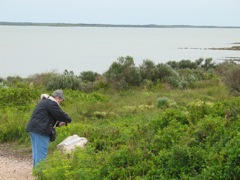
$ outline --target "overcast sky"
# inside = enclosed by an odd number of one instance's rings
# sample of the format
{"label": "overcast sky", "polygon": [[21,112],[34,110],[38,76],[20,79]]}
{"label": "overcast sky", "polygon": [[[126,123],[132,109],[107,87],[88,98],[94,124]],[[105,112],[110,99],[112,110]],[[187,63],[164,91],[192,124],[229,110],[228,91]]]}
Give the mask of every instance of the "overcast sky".
{"label": "overcast sky", "polygon": [[0,0],[0,21],[19,22],[42,22],[53,23],[57,22],[72,23],[84,23],[115,24],[139,24],[176,25],[203,25],[226,26],[240,26],[240,0]]}

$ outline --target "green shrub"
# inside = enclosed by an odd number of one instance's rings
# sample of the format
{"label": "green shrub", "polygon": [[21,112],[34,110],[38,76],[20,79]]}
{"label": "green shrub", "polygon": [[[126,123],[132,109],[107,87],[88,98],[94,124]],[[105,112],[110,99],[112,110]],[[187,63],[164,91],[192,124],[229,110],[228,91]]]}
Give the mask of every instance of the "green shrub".
{"label": "green shrub", "polygon": [[49,90],[64,89],[81,90],[82,86],[82,82],[81,79],[77,78],[75,75],[71,74],[65,74],[61,75],[57,75],[50,78],[46,85],[46,89]]}
{"label": "green shrub", "polygon": [[160,97],[162,98],[158,98],[157,101],[157,107],[168,107],[169,103],[169,99],[166,97]]}
{"label": "green shrub", "polygon": [[57,73],[53,72],[49,72],[47,73],[43,73],[37,74],[39,73],[29,76],[27,79],[27,80],[32,86],[37,87],[44,87],[49,80],[53,77],[57,75]]}
{"label": "green shrub", "polygon": [[27,108],[33,100],[40,96],[39,94],[40,94],[38,89],[22,88],[14,88],[11,87],[7,88],[0,88],[0,107],[16,107],[20,108],[20,107],[24,108],[25,107]]}
{"label": "green shrub", "polygon": [[235,136],[230,138],[229,134],[223,134],[229,136],[227,140],[228,141],[222,142],[220,138],[220,140],[218,140],[220,145],[218,149],[216,147],[218,146],[214,145],[213,144],[211,148],[209,148],[209,152],[205,155],[206,163],[205,162],[205,167],[199,175],[195,176],[199,179],[238,179],[240,178],[240,174],[239,161],[240,160],[239,155],[240,151],[239,150],[239,135],[235,135]]}
{"label": "green shrub", "polygon": [[161,150],[159,154],[160,158],[159,157],[158,163],[159,163],[163,164],[161,170],[160,168],[158,173],[164,175],[165,179],[192,179],[198,175],[201,171],[202,168],[204,164],[203,154],[207,152],[200,150],[196,148],[190,148],[187,146],[181,146],[175,145],[169,150]]}
{"label": "green shrub", "polygon": [[143,80],[147,80],[155,82],[157,81],[157,69],[153,61],[146,59],[148,60],[144,60],[142,65],[140,65],[140,73]]}
{"label": "green shrub", "polygon": [[132,86],[136,86],[140,85],[141,81],[141,77],[139,69],[135,67],[134,61],[132,57],[128,56],[126,57],[122,57],[118,58],[118,61],[113,63],[112,64],[109,69],[105,74],[105,75],[111,86],[112,87],[118,89],[126,89]]}
{"label": "green shrub", "polygon": [[190,124],[194,124],[196,123],[202,118],[210,113],[212,106],[213,108],[213,103],[209,102],[207,102],[200,100],[197,100],[193,101],[187,105],[188,113],[188,120]]}
{"label": "green shrub", "polygon": [[205,62],[200,66],[206,70],[208,70],[216,67],[215,63],[214,63],[212,58],[207,58],[203,61]]}
{"label": "green shrub", "polygon": [[196,69],[197,68],[197,64],[189,60],[182,60],[178,63],[179,65],[178,64],[179,69],[187,69],[185,68]]}
{"label": "green shrub", "polygon": [[0,133],[0,142],[10,142],[15,141],[21,143],[25,143],[29,141],[30,139],[27,132],[26,131],[26,125],[28,121],[30,118],[30,114],[25,111],[20,110],[16,108],[5,108],[0,111],[0,120],[1,124]]}
{"label": "green shrub", "polygon": [[100,76],[98,73],[91,71],[84,71],[82,72],[81,72],[79,76],[82,80],[84,82],[92,82],[96,81],[97,77]]}
{"label": "green shrub", "polygon": [[240,95],[240,75],[239,77],[240,71],[240,65],[235,65],[226,72],[224,78],[223,76],[224,82],[229,88],[230,90],[230,93],[237,96]]}
{"label": "green shrub", "polygon": [[176,102],[172,100],[171,100],[167,97],[160,97],[162,98],[158,98],[156,101],[157,107],[160,108],[164,108],[176,106]]}
{"label": "green shrub", "polygon": [[160,79],[161,82],[168,82],[167,79],[167,78],[172,76],[175,75],[175,71],[173,70],[171,66],[161,63],[156,65],[157,69],[157,79]]}
{"label": "green shrub", "polygon": [[227,75],[229,70],[233,69],[237,64],[233,61],[225,61],[222,63],[220,63],[216,65],[215,71],[219,76],[223,78]]}

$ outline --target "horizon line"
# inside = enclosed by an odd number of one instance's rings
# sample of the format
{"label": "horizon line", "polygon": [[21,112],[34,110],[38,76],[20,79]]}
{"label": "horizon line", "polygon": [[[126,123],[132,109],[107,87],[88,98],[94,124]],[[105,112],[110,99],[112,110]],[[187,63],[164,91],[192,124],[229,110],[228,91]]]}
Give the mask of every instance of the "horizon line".
{"label": "horizon line", "polygon": [[65,27],[69,26],[76,27],[142,27],[161,28],[174,27],[193,28],[205,28],[240,28],[240,26],[226,26],[208,25],[167,25],[149,24],[117,24],[99,23],[71,23],[57,22],[53,23],[41,22],[16,22],[4,21],[0,21],[0,25],[9,25],[32,26],[52,26]]}

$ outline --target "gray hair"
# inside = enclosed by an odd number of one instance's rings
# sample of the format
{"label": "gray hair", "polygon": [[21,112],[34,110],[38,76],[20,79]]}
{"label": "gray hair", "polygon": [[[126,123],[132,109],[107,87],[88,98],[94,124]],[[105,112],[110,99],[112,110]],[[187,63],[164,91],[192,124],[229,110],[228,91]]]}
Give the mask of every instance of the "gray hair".
{"label": "gray hair", "polygon": [[55,90],[52,94],[52,97],[55,97],[53,98],[57,97],[62,100],[64,100],[64,94],[62,90],[58,89],[59,90]]}

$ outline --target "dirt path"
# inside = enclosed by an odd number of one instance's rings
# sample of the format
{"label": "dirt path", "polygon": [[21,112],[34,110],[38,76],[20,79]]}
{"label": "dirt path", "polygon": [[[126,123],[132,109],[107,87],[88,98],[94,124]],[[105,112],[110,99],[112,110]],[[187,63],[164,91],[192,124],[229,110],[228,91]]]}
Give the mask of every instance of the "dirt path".
{"label": "dirt path", "polygon": [[29,149],[16,147],[14,144],[10,144],[4,143],[5,144],[0,144],[0,180],[34,180],[34,178],[32,175],[32,167],[31,150]]}

